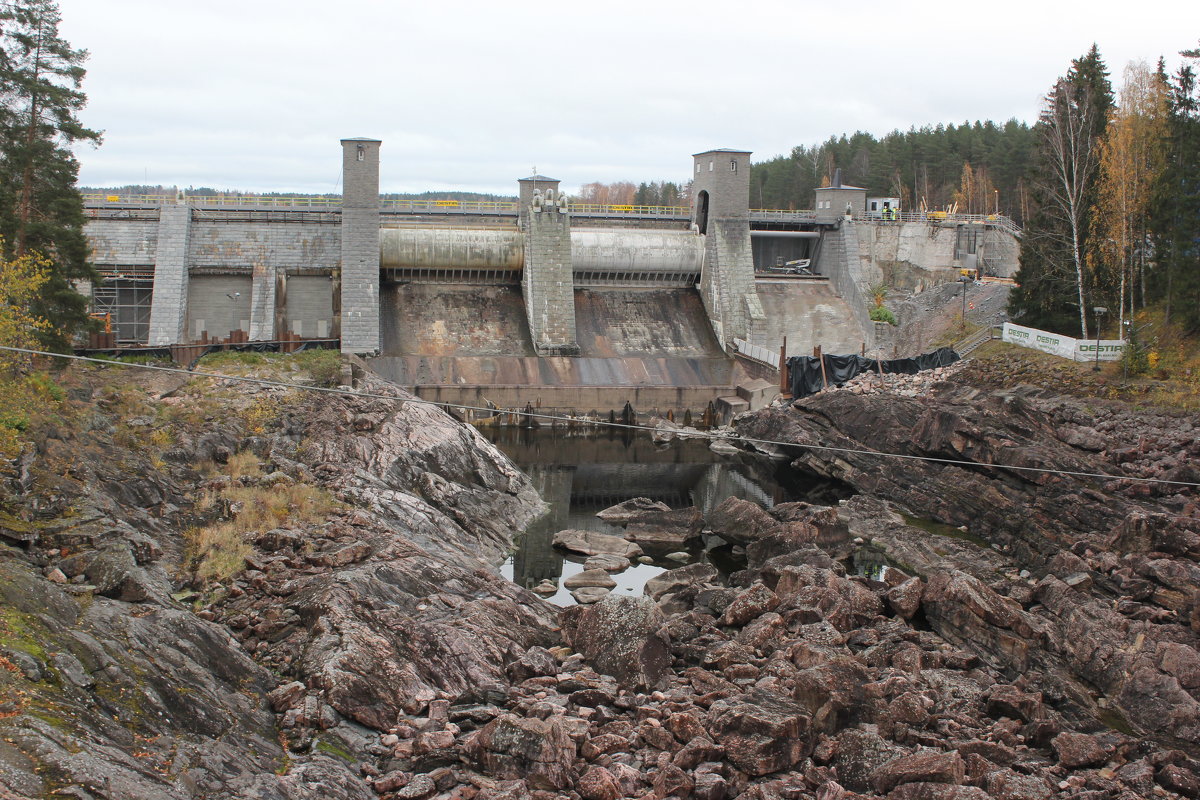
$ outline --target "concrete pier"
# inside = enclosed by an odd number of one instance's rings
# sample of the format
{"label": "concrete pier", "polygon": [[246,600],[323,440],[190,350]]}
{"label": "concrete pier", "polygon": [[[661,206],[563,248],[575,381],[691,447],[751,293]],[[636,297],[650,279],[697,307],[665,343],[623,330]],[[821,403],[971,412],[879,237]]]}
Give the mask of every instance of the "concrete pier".
{"label": "concrete pier", "polygon": [[155,251],[153,295],[150,318],[149,343],[153,345],[167,345],[184,341],[189,282],[188,252],[189,248],[191,209],[185,204],[164,206],[159,210],[157,237],[157,246]]}
{"label": "concrete pier", "polygon": [[379,140],[358,138],[343,140],[343,199],[341,213],[341,348],[344,353],[377,354],[380,349],[379,309],[380,305],[380,263]]}

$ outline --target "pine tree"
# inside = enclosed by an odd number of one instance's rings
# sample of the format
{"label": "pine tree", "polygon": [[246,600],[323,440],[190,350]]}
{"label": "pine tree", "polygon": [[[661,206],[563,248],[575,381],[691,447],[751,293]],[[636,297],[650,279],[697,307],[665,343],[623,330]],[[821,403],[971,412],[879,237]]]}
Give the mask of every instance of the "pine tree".
{"label": "pine tree", "polygon": [[1191,331],[1200,330],[1200,97],[1194,68],[1188,61],[1200,60],[1200,48],[1181,52],[1186,60],[1175,75],[1170,87],[1168,124],[1169,134],[1167,162],[1157,187],[1157,204],[1152,218],[1157,268],[1150,279],[1152,296],[1162,300],[1168,321],[1176,314]]}
{"label": "pine tree", "polygon": [[34,313],[51,321],[54,330],[40,336],[44,345],[65,349],[73,332],[87,321],[87,300],[74,289],[74,281],[98,279],[87,261],[88,249],[83,230],[84,220],[82,199],[75,185],[79,166],[70,148],[76,142],[100,143],[100,133],[83,126],[76,115],[87,102],[81,89],[87,52],[73,48],[57,34],[61,18],[55,0],[15,0],[0,7],[0,143],[0,235],[9,243],[7,252],[17,257],[36,252],[50,263],[49,277],[33,304]]}

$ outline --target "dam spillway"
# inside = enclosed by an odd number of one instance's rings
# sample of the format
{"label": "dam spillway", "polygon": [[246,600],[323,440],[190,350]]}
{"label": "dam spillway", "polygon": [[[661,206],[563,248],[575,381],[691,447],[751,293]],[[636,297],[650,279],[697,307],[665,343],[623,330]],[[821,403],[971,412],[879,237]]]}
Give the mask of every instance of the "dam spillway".
{"label": "dam spillway", "polygon": [[709,327],[701,299],[695,289],[606,288],[573,290],[580,353],[576,357],[537,356],[534,352],[519,287],[411,283],[386,285],[383,290],[383,353],[369,362],[375,371],[422,397],[464,406],[522,407],[529,402],[546,410],[580,413],[618,411],[628,402],[637,410],[701,414],[712,400],[730,393],[746,376],[723,351]]}

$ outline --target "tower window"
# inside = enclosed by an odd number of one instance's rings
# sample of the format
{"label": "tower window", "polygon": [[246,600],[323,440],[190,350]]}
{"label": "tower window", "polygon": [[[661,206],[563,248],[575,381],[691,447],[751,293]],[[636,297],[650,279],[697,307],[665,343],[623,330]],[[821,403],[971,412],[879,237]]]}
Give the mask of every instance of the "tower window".
{"label": "tower window", "polygon": [[710,160],[709,165],[709,172],[713,171],[714,167],[714,162]]}
{"label": "tower window", "polygon": [[731,160],[730,163],[730,169],[731,171],[736,173],[737,171],[737,164],[736,160]]}

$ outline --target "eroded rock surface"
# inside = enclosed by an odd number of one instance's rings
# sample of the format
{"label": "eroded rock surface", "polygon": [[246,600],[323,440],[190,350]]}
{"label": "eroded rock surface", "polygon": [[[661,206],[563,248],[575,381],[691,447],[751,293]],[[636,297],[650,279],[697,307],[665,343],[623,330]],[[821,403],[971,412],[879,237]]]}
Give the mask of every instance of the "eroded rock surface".
{"label": "eroded rock surface", "polygon": [[[1035,392],[930,387],[923,397],[842,394],[742,418],[740,428],[772,439],[953,457],[976,465],[893,464],[861,454],[788,450],[796,468],[843,481],[859,493],[840,504],[784,503],[765,509],[733,499],[712,510],[623,509],[634,539],[691,544],[707,531],[745,550],[746,568],[727,577],[708,564],[688,564],[651,580],[643,598],[608,596],[590,605],[558,610],[498,577],[495,567],[513,535],[542,510],[523,476],[472,431],[423,407],[377,399],[323,398],[318,405],[294,407],[273,392],[229,387],[217,409],[175,416],[201,400],[183,385],[162,388],[125,423],[132,398],[87,384],[89,422],[43,434],[6,485],[28,497],[0,549],[0,787],[20,797],[165,798],[489,798],[909,800],[1195,797],[1200,794],[1200,669],[1194,500],[1184,492],[1136,485],[1119,476],[1184,474],[1177,455],[1142,451],[1131,442],[1147,433],[1116,407],[1088,415],[1074,402]],[[336,500],[315,520],[288,509],[245,534],[245,564],[220,580],[196,578],[195,533],[291,486],[311,487]],[[154,460],[136,449],[155,424],[156,402],[173,434]],[[578,590],[604,592],[619,558],[596,558]],[[1000,462],[1115,475],[1112,479],[1023,473],[994,466]],[[1192,457],[1189,418],[1157,436]],[[601,551],[629,558],[631,542],[614,536]],[[395,391],[359,371],[358,384],[377,394]]]}

